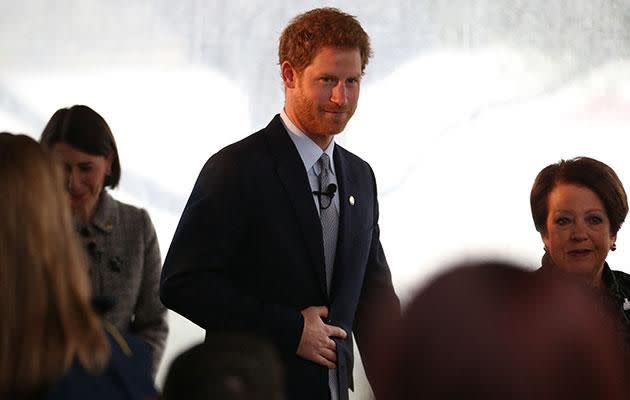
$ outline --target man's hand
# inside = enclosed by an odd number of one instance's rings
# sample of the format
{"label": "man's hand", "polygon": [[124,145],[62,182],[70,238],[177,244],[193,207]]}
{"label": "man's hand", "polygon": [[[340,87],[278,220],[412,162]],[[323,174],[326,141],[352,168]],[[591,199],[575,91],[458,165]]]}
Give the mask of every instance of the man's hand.
{"label": "man's hand", "polygon": [[347,334],[342,328],[325,324],[322,319],[328,317],[328,309],[324,306],[311,306],[301,311],[304,319],[304,327],[296,355],[331,369],[336,368],[336,344],[330,337],[335,337],[346,338]]}

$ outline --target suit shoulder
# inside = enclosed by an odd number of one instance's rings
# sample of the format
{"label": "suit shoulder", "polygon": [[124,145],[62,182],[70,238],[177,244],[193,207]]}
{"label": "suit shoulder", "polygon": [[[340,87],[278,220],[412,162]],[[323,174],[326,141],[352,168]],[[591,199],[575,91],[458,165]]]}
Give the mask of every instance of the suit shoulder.
{"label": "suit shoulder", "polygon": [[228,145],[209,157],[199,172],[193,191],[197,195],[203,195],[204,193],[224,191],[227,188],[232,188],[239,186],[238,182],[247,181],[251,179],[251,175],[261,164],[266,162],[269,158],[268,148],[265,137],[265,133],[266,127],[238,141]]}
{"label": "suit shoulder", "polygon": [[257,153],[264,149],[263,129],[238,141],[224,147],[214,154],[209,157],[202,170],[212,167],[220,166],[222,168],[227,168],[231,169],[248,162],[250,160],[255,157]]}
{"label": "suit shoulder", "polygon": [[355,168],[366,170],[373,174],[372,168],[369,163],[357,155],[341,146],[335,143],[335,151],[339,151],[341,156],[344,157],[348,164]]}

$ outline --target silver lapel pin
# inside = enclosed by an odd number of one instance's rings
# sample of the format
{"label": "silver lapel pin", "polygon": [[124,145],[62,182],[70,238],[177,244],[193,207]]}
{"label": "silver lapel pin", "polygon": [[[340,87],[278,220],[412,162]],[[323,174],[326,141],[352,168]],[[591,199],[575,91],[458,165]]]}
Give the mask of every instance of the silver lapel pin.
{"label": "silver lapel pin", "polygon": [[355,200],[354,196],[350,195],[348,199],[350,205],[353,206],[355,205]]}

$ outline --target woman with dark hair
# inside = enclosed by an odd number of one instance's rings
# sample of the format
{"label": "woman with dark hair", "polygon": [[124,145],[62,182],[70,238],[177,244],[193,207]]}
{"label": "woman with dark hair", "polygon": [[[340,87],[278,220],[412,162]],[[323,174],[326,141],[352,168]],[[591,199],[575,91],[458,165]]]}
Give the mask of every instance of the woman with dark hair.
{"label": "woman with dark hair", "polygon": [[168,331],[165,308],[160,302],[158,293],[161,261],[156,233],[150,217],[145,210],[128,205],[114,199],[106,189],[118,186],[121,175],[121,170],[117,147],[108,123],[96,112],[83,104],[57,110],[46,126],[41,136],[40,142],[60,158],[66,170],[66,187],[69,194],[74,220],[90,259],[90,275],[93,293],[104,313],[104,318],[122,332],[136,335],[148,343],[152,349],[155,373],[162,355]]}
{"label": "woman with dark hair", "polygon": [[31,399],[116,399],[137,400],[150,398],[156,394],[150,374],[151,367],[148,346],[136,338],[124,338],[92,309],[85,257],[76,236],[63,184],[63,172],[56,160],[34,140],[26,136],[0,133],[0,237],[0,399],[22,400]]}
{"label": "woman with dark hair", "polygon": [[628,212],[627,195],[621,182],[614,170],[601,161],[586,157],[579,157],[552,164],[541,170],[536,178],[531,191],[530,200],[533,219],[537,231],[541,234],[545,252],[543,257],[541,270],[545,272],[562,271],[580,277],[589,284],[600,289],[600,293],[615,304],[628,336],[628,342],[630,346],[630,275],[610,268],[606,261],[609,251],[615,251],[617,234],[623,223]]}

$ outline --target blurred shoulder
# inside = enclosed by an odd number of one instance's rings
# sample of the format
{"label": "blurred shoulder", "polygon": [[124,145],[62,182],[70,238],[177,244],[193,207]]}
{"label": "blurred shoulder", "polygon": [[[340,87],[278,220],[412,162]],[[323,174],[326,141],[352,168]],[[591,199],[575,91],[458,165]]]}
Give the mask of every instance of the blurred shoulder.
{"label": "blurred shoulder", "polygon": [[52,387],[45,399],[52,400],[89,399],[93,400],[122,398],[135,400],[154,398],[157,394],[151,375],[151,361],[149,349],[141,340],[126,335],[122,335],[112,327],[105,328],[109,341],[111,352],[110,359],[104,371],[98,375],[90,373],[76,360],[61,380]]}
{"label": "blurred shoulder", "polygon": [[138,378],[139,384],[146,384],[147,378],[150,383],[151,359],[151,352],[150,348],[146,342],[132,335],[122,334],[117,328],[110,324],[105,322],[106,330],[111,349],[110,369],[114,369],[117,375],[119,373],[124,375]]}

